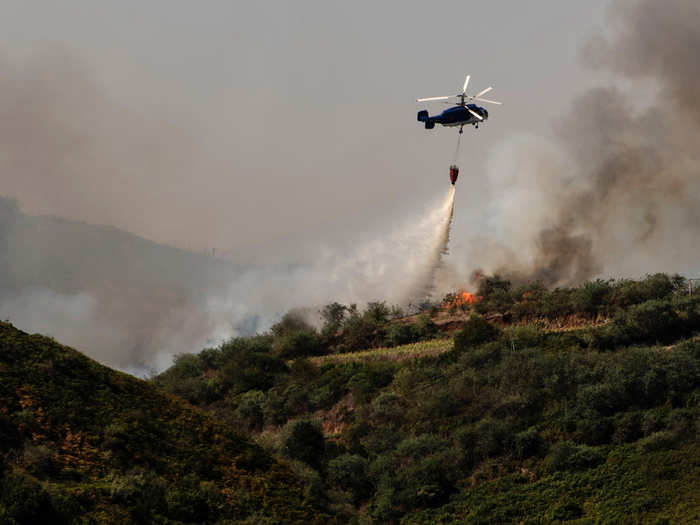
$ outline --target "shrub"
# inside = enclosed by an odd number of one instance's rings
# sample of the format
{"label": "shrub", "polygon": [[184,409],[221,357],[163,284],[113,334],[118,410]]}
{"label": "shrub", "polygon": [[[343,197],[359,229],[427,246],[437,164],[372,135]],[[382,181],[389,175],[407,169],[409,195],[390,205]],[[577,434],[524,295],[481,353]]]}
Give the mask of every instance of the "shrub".
{"label": "shrub", "polygon": [[282,359],[293,359],[299,357],[319,355],[323,351],[315,331],[306,329],[299,330],[288,330],[278,336],[275,337],[272,347],[274,355]]}
{"label": "shrub", "polygon": [[274,337],[279,337],[290,332],[307,331],[314,331],[313,327],[305,320],[303,312],[299,310],[291,310],[285,314],[280,321],[271,327],[271,331]]}
{"label": "shrub", "polygon": [[174,359],[174,364],[168,372],[180,378],[193,377],[198,377],[203,371],[201,362],[198,355],[192,354],[177,354]]}
{"label": "shrub", "polygon": [[425,314],[421,314],[416,325],[416,329],[418,333],[419,338],[425,340],[434,338],[438,334],[439,330],[438,326],[435,324],[429,316]]}
{"label": "shrub", "polygon": [[633,442],[641,438],[642,436],[642,418],[640,413],[627,413],[619,417],[616,423],[614,432],[612,438],[612,443],[619,444]]}
{"label": "shrub", "polygon": [[362,402],[368,400],[372,394],[385,387],[392,382],[395,371],[395,366],[391,363],[372,363],[351,368],[354,373],[349,379],[348,384],[356,400]]}
{"label": "shrub", "polygon": [[389,392],[380,393],[372,402],[371,407],[371,418],[379,425],[391,425],[398,426],[403,420],[405,409],[403,400],[399,395]]}
{"label": "shrub", "polygon": [[56,467],[53,459],[54,453],[50,448],[43,444],[35,445],[27,444],[24,449],[23,460],[25,468],[34,475],[40,477],[51,474],[56,472]]}
{"label": "shrub", "polygon": [[639,281],[623,280],[617,282],[613,285],[609,300],[612,305],[622,308],[652,300],[665,298],[671,294],[676,287],[676,282],[664,274],[659,273],[647,276],[644,280]]}
{"label": "shrub", "polygon": [[516,350],[524,348],[529,348],[538,346],[544,340],[545,334],[535,325],[532,324],[513,326],[507,333],[507,335],[511,348]]}
{"label": "shrub", "polygon": [[577,394],[577,404],[582,411],[592,410],[604,415],[609,415],[614,413],[624,405],[624,398],[618,386],[607,383],[596,383],[598,384],[587,385],[580,388]]}
{"label": "shrub", "polygon": [[665,414],[659,410],[653,410],[645,412],[642,422],[642,431],[644,436],[648,436],[664,428],[665,428],[667,419]]}
{"label": "shrub", "polygon": [[225,390],[229,389],[236,393],[244,392],[250,390],[257,390],[266,391],[276,384],[277,380],[289,370],[283,360],[268,354],[246,350],[235,354],[220,371],[220,380]]}
{"label": "shrub", "polygon": [[355,504],[363,500],[371,494],[372,490],[371,484],[366,473],[367,461],[359,455],[353,454],[344,454],[328,462],[327,474],[328,484],[337,489],[349,491]]}
{"label": "shrub", "polygon": [[635,340],[651,343],[662,342],[669,342],[680,337],[683,331],[683,327],[679,317],[670,301],[651,300],[634,306],[629,309],[626,320],[628,328]]}
{"label": "shrub", "polygon": [[483,345],[467,353],[464,353],[459,359],[459,363],[465,367],[471,367],[480,368],[492,363],[498,362],[501,358],[503,344],[494,341]]}
{"label": "shrub", "polygon": [[365,317],[354,313],[345,321],[342,334],[342,343],[344,351],[353,351],[371,348],[376,339],[383,339],[381,332],[377,330],[377,324]]}
{"label": "shrub", "polygon": [[480,313],[497,312],[504,312],[512,306],[514,301],[510,292],[511,288],[511,282],[502,278],[497,275],[486,277],[479,284],[477,295],[482,298],[475,305],[475,310]]}
{"label": "shrub", "polygon": [[390,346],[397,346],[414,342],[420,338],[419,332],[415,324],[405,324],[402,323],[398,324],[393,324],[389,329],[387,335],[387,344]]}
{"label": "shrub", "polygon": [[575,311],[593,315],[599,312],[602,308],[611,290],[610,282],[597,279],[599,280],[586,282],[581,286],[573,291],[571,298],[572,306]]}
{"label": "shrub", "polygon": [[243,394],[240,399],[237,407],[234,413],[236,418],[245,429],[249,432],[260,432],[264,424],[264,413],[265,395],[262,391],[253,390]]}
{"label": "shrub", "polygon": [[458,351],[464,351],[468,349],[493,340],[497,338],[500,334],[500,330],[480,316],[472,315],[465,325],[463,329],[455,334],[454,339],[454,348]]}
{"label": "shrub", "polygon": [[7,515],[18,523],[45,524],[55,523],[60,519],[52,508],[48,494],[36,479],[23,473],[14,472],[4,477],[0,482],[0,498],[6,510]]}
{"label": "shrub", "polygon": [[640,440],[638,444],[639,447],[642,451],[647,452],[663,449],[673,448],[677,443],[679,438],[678,434],[672,431],[666,430],[662,431],[656,432]]}
{"label": "shrub", "polygon": [[515,434],[513,437],[513,452],[516,459],[522,460],[538,454],[542,445],[542,441],[536,429],[532,428]]}
{"label": "shrub", "polygon": [[283,431],[282,446],[283,451],[287,457],[301,461],[318,470],[321,465],[321,460],[324,454],[325,443],[323,435],[319,427],[318,423],[310,420],[297,420],[289,423]]}
{"label": "shrub", "polygon": [[147,522],[152,520],[154,516],[164,512],[167,508],[166,499],[166,482],[151,471],[134,470],[124,475],[117,476],[112,480],[110,494],[112,500],[124,506],[139,522]]}
{"label": "shrub", "polygon": [[573,436],[575,441],[589,445],[601,445],[609,443],[615,429],[613,424],[610,419],[597,416],[595,413],[589,413],[587,417],[579,420],[576,427],[576,431]]}
{"label": "shrub", "polygon": [[215,485],[211,482],[201,481],[195,474],[189,474],[167,486],[166,499],[169,516],[177,520],[189,523],[200,523],[207,522],[222,510],[225,504],[222,494],[216,490]]}
{"label": "shrub", "polygon": [[605,458],[602,452],[595,448],[585,445],[576,445],[568,441],[555,443],[545,462],[546,468],[549,472],[553,472],[567,470],[579,470],[593,467],[603,462]]}

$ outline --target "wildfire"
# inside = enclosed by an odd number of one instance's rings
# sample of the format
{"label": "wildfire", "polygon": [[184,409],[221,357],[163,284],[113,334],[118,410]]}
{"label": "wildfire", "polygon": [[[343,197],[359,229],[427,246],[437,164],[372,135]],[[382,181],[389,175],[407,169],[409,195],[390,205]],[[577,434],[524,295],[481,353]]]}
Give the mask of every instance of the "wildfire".
{"label": "wildfire", "polygon": [[480,298],[466,291],[457,292],[453,297],[449,296],[446,299],[440,306],[444,309],[448,309],[454,307],[459,307],[465,305],[471,305],[476,303]]}

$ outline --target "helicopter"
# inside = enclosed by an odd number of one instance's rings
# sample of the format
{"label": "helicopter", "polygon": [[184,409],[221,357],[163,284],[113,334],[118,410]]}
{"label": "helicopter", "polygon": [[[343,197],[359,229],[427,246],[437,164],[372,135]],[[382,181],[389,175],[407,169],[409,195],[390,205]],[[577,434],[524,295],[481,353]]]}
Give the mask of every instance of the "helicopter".
{"label": "helicopter", "polygon": [[459,99],[455,106],[445,110],[441,114],[430,117],[427,110],[420,110],[417,115],[417,120],[424,123],[426,129],[433,129],[436,123],[446,126],[459,126],[459,134],[463,133],[463,127],[470,124],[477,128],[480,123],[488,119],[488,112],[486,109],[468,101],[477,101],[490,103],[499,105],[503,103],[497,101],[480,98],[494,88],[490,86],[475,95],[467,95],[466,91],[470,81],[470,75],[467,75],[464,83],[462,92],[455,95],[447,96],[423,98],[417,99],[417,102],[442,101],[447,104],[449,99]]}

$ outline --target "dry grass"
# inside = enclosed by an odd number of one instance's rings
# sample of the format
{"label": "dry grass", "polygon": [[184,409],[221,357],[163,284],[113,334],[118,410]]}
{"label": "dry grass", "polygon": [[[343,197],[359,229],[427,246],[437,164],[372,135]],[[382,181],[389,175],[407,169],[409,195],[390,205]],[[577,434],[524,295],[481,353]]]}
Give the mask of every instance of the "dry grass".
{"label": "dry grass", "polygon": [[449,339],[438,339],[387,348],[378,348],[347,353],[339,354],[332,354],[311,358],[311,361],[318,365],[333,362],[337,363],[351,361],[373,361],[378,360],[401,361],[421,357],[438,355],[453,349],[453,341],[450,337]]}

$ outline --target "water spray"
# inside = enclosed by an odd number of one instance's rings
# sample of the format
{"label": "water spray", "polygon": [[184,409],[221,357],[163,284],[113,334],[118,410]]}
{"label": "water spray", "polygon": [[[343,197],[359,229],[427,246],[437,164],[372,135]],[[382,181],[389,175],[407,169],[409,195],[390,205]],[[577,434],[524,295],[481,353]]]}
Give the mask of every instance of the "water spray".
{"label": "water spray", "polygon": [[425,266],[424,271],[418,273],[416,283],[410,294],[410,302],[416,304],[431,298],[434,292],[435,276],[442,263],[443,256],[447,254],[452,220],[454,210],[455,186],[451,185],[442,203],[429,219],[433,221],[434,227],[430,240],[426,245],[424,262]]}

